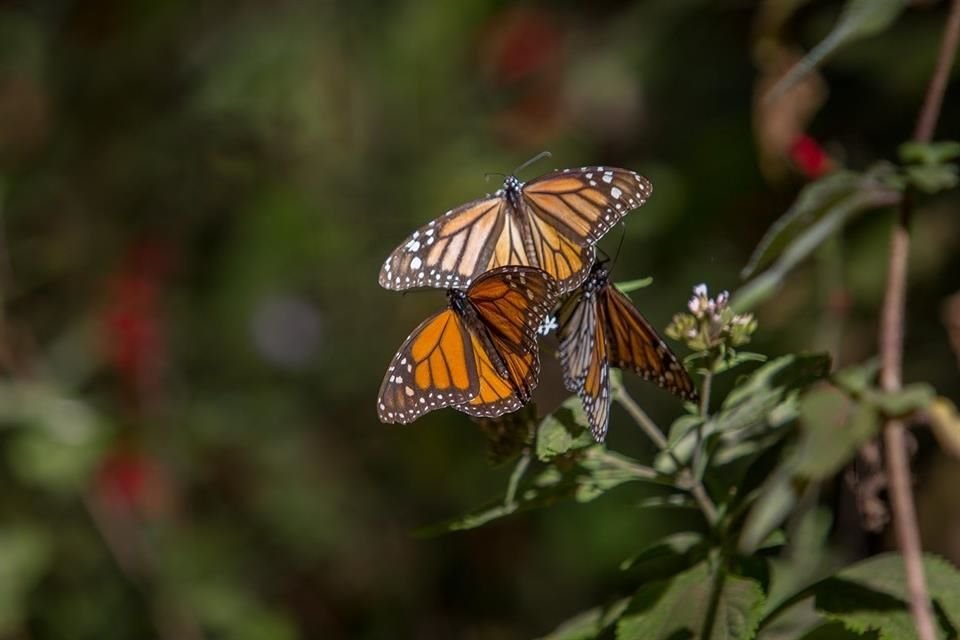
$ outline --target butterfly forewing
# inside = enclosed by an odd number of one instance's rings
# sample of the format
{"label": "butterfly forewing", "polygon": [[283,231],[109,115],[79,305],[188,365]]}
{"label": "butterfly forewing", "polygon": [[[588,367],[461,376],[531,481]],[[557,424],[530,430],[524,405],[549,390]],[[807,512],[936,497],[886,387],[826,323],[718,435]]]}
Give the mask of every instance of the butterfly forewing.
{"label": "butterfly forewing", "polygon": [[503,266],[515,265],[538,267],[555,279],[561,292],[568,292],[580,285],[587,276],[594,259],[593,245],[632,209],[641,206],[653,191],[648,180],[630,170],[605,167],[585,167],[555,172],[523,184],[513,176],[508,177],[501,189],[491,196],[474,201],[452,210],[416,231],[387,258],[380,272],[379,283],[387,289],[402,290],[417,287],[464,288],[483,272]]}
{"label": "butterfly forewing", "polygon": [[621,369],[630,370],[668,391],[689,400],[696,400],[697,394],[693,381],[679,360],[626,296],[611,284],[607,284],[602,293],[599,309],[603,323],[607,331],[606,342],[610,364]]}
{"label": "butterfly forewing", "polygon": [[520,348],[536,340],[537,328],[555,304],[558,293],[555,281],[545,273],[536,269],[520,267],[502,267],[487,273],[467,291],[470,299],[485,325],[508,342]]}
{"label": "butterfly forewing", "polygon": [[680,362],[651,326],[623,294],[609,282],[606,269],[597,264],[578,294],[566,302],[560,313],[560,358],[567,388],[579,394],[595,438],[602,442],[606,434],[611,403],[610,380],[610,366],[629,370],[686,399],[696,399],[696,391],[692,381]]}
{"label": "butterfly forewing", "polygon": [[[553,172],[527,183],[523,189],[524,200],[533,215],[547,222],[549,227],[581,245],[593,245],[600,239],[630,211],[643,205],[652,193],[652,185],[646,178],[630,170],[610,167],[583,167]],[[588,269],[592,261],[588,261],[584,269]]]}
{"label": "butterfly forewing", "polygon": [[[555,281],[538,269],[511,266],[496,269],[481,277],[468,291],[469,298],[487,332],[489,348],[477,349],[481,354],[477,359],[481,390],[473,401],[457,408],[474,416],[491,417],[515,410],[527,402],[538,381],[540,366],[536,335],[537,328],[555,304],[557,294]],[[497,375],[492,358],[497,358],[507,368],[507,377]]]}
{"label": "butterfly forewing", "polygon": [[402,290],[418,287],[428,287],[464,289],[478,276],[487,270],[504,225],[505,200],[498,195],[474,201],[452,210],[417,230],[392,252],[380,270],[379,285],[392,290]]}
{"label": "butterfly forewing", "polygon": [[378,403],[378,413],[381,421],[388,423],[410,423],[423,414],[438,408],[468,402],[477,395],[479,386],[473,339],[462,318],[451,309],[446,309],[423,322],[407,339],[398,351],[388,369],[380,388]]}

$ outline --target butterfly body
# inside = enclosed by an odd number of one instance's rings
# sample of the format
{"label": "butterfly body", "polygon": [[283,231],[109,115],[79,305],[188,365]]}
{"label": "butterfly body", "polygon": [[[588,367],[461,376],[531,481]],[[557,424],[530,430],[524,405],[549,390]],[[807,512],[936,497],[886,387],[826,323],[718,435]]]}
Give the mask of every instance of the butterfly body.
{"label": "butterfly body", "polygon": [[387,258],[380,272],[379,283],[387,289],[400,290],[425,286],[463,289],[482,273],[502,266],[517,265],[537,267],[555,279],[561,292],[568,292],[580,285],[590,273],[595,243],[631,210],[642,205],[653,191],[649,181],[630,170],[606,167],[584,167],[553,172],[527,182],[509,175],[497,192],[451,210],[417,230]]}
{"label": "butterfly body", "polygon": [[562,364],[565,387],[579,394],[596,440],[602,442],[606,434],[611,400],[609,376],[610,366],[630,371],[687,400],[695,400],[697,396],[692,380],[676,356],[624,294],[609,281],[609,272],[604,266],[596,264],[578,293],[569,299],[561,309],[559,356]]}
{"label": "butterfly body", "polygon": [[509,379],[509,370],[491,335],[490,330],[481,320],[477,310],[473,305],[465,292],[458,289],[450,289],[447,294],[451,309],[461,317],[464,324],[475,336],[489,356],[491,364],[496,372],[505,379]]}
{"label": "butterfly body", "polygon": [[478,417],[495,417],[518,409],[529,400],[538,380],[540,364],[535,330],[555,303],[558,294],[554,280],[539,269],[521,266],[507,266],[482,274],[467,290],[450,289],[447,294],[449,303],[447,308],[424,321],[407,339],[398,351],[388,369],[380,389],[378,401],[378,413],[381,421],[407,423],[434,409],[449,406]]}

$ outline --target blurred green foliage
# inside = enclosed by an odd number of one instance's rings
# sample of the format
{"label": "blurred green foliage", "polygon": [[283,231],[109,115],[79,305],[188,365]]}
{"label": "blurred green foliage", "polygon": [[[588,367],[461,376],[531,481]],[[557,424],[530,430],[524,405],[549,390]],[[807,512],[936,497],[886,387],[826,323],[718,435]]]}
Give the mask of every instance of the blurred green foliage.
{"label": "blurred green foliage", "polygon": [[[659,488],[639,481],[597,499],[526,513],[488,527],[438,538],[415,539],[411,531],[502,495],[510,468],[490,469],[483,433],[454,411],[438,412],[405,429],[378,424],[373,404],[383,370],[401,339],[443,299],[437,291],[402,296],[379,289],[375,276],[384,257],[413,227],[490,189],[485,172],[506,172],[547,147],[557,167],[599,163],[636,168],[656,185],[650,203],[627,218],[614,275],[618,280],[652,275],[655,283],[632,296],[654,325],[663,328],[697,282],[734,290],[755,245],[804,185],[804,165],[785,147],[774,161],[756,151],[769,134],[751,101],[766,74],[764,42],[809,50],[826,36],[841,13],[841,2],[660,0],[597,3],[414,2],[145,2],[44,0],[0,3],[0,419],[0,636],[14,638],[523,638],[543,634],[586,604],[608,599],[630,582],[617,564],[681,526],[690,510],[652,519],[648,501],[664,500]],[[909,135],[940,37],[943,7],[909,7],[890,28],[836,50],[819,73],[829,90],[824,107],[794,127],[820,142],[833,164],[867,176],[875,159],[893,160]],[[824,247],[785,270],[777,292],[755,309],[761,325],[752,346],[774,356],[802,349],[827,349],[841,368],[873,354],[889,217],[876,213],[850,220],[842,235],[840,271]],[[941,319],[941,304],[957,287],[960,259],[956,190],[923,200],[916,215],[905,380],[924,380],[958,403],[957,364]],[[913,185],[931,193],[956,183],[949,153],[903,149]],[[927,534],[945,543],[933,550],[960,561],[956,495],[928,505]],[[836,524],[837,553],[855,557],[889,542],[859,535],[852,517]],[[547,414],[566,399],[558,371],[547,356],[537,404]],[[622,428],[615,408],[610,448],[638,455],[652,453],[639,430]],[[662,425],[677,415],[677,403],[653,389],[637,385],[637,398]],[[937,138],[960,140],[955,70]],[[597,498],[585,481],[614,463],[606,457],[555,485]],[[938,493],[923,471],[950,463],[921,447],[920,492]],[[731,584],[733,605],[749,599],[752,587]],[[602,245],[615,254],[617,229]]]}

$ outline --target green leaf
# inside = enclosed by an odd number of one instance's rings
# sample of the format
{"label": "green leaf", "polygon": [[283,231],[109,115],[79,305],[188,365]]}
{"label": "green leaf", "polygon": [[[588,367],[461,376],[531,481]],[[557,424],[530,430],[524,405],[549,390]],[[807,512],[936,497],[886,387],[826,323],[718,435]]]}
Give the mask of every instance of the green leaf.
{"label": "green leaf", "polygon": [[[841,622],[848,628],[858,632],[875,631],[881,639],[917,638],[907,603],[909,598],[904,573],[902,557],[897,552],[879,555],[855,564],[820,582],[812,590],[815,595],[816,608],[827,617]],[[923,562],[930,595],[942,615],[937,617],[943,635],[954,638],[960,626],[960,572],[947,562],[927,554]]]}
{"label": "green leaf", "polygon": [[804,394],[799,401],[799,414],[800,434],[796,443],[776,470],[760,489],[742,530],[739,545],[741,552],[752,553],[757,545],[791,513],[804,489],[811,483],[829,478],[852,459],[862,444],[872,438],[878,431],[881,423],[879,414],[872,405],[854,402],[836,387],[822,385]]}
{"label": "green leaf", "polygon": [[768,230],[754,251],[748,263],[741,272],[741,277],[747,278],[760,268],[770,263],[800,232],[825,215],[831,208],[858,191],[861,180],[860,174],[850,171],[837,171],[809,184],[800,191],[795,201],[790,207]]}
{"label": "green leaf", "polygon": [[[726,464],[757,454],[765,447],[773,446],[779,439],[784,427],[797,416],[796,397],[800,390],[827,375],[830,367],[830,357],[822,354],[783,356],[767,363],[755,370],[728,395],[721,407],[701,428],[701,438],[711,450],[711,456]],[[683,416],[674,423],[670,431],[668,450],[657,454],[653,467],[662,473],[676,473],[675,457],[680,464],[687,464],[692,458],[696,443],[696,428],[701,419],[697,416]],[[730,477],[734,484],[738,479]]]}
{"label": "green leaf", "polygon": [[618,619],[629,603],[630,598],[623,598],[608,605],[592,608],[577,615],[563,623],[548,635],[542,637],[538,640],[592,640],[600,635],[603,631],[611,626]]}
{"label": "green leaf", "polygon": [[842,47],[858,40],[881,33],[893,23],[908,3],[907,0],[848,0],[831,32],[799,62],[768,92],[766,99],[772,100],[780,96],[816,67],[827,57]]}
{"label": "green leaf", "polygon": [[922,192],[929,194],[934,194],[952,189],[960,183],[957,164],[943,164],[941,165],[919,165],[906,167],[905,174],[910,185]]}
{"label": "green leaf", "polygon": [[65,493],[75,493],[85,490],[89,477],[100,460],[108,442],[107,433],[99,417],[84,403],[64,395],[55,388],[39,384],[12,384],[0,386],[0,422],[17,429],[11,437],[6,452],[10,468],[21,481],[47,490]]}
{"label": "green leaf", "polygon": [[571,396],[562,404],[560,408],[541,422],[537,432],[536,449],[537,457],[542,461],[548,461],[558,456],[596,444],[590,432],[588,419],[583,411],[582,404],[578,396]]}
{"label": "green leaf", "polygon": [[648,287],[654,282],[652,277],[641,278],[628,281],[615,283],[616,288],[620,290],[623,294],[628,294],[634,291]]}
{"label": "green leaf", "polygon": [[575,497],[578,502],[587,502],[620,485],[628,482],[641,481],[669,484],[668,480],[662,477],[652,468],[642,465],[628,457],[607,450],[599,445],[584,451],[584,457],[578,462],[581,473],[577,476]]}
{"label": "green leaf", "polygon": [[859,396],[868,390],[874,383],[880,367],[879,359],[873,358],[860,364],[847,367],[833,373],[831,377],[835,384],[852,395]]}
{"label": "green leaf", "polygon": [[934,389],[930,385],[923,383],[916,383],[907,386],[897,391],[883,391],[866,394],[865,399],[889,417],[904,417],[916,412],[927,409],[933,402],[936,396]]}
{"label": "green leaf", "polygon": [[714,367],[713,374],[716,375],[730,370],[742,364],[753,362],[762,363],[767,361],[767,356],[759,353],[742,351],[735,351],[731,349],[727,357],[723,358],[719,364]]}
{"label": "green leaf", "polygon": [[831,574],[836,567],[834,555],[827,543],[833,520],[831,512],[824,508],[814,507],[802,511],[790,525],[790,536],[788,543],[780,557],[769,559],[770,581],[763,616],[768,616],[782,607],[787,606],[794,602],[798,596],[805,597],[803,593],[812,585]]}
{"label": "green leaf", "polygon": [[704,421],[699,415],[686,414],[676,419],[669,429],[667,449],[657,454],[654,461],[654,468],[659,472],[665,474],[677,473],[680,469],[679,465],[684,466],[692,460],[696,438],[695,435],[696,429],[702,425]]}
{"label": "green leaf", "polygon": [[668,480],[660,476],[652,469],[642,465],[628,457],[608,451],[598,444],[578,452],[578,458],[559,459],[563,466],[549,466],[531,477],[527,476],[518,483],[513,502],[506,503],[501,498],[463,516],[426,526],[415,531],[415,535],[426,537],[480,527],[492,521],[525,511],[546,506],[571,497],[580,502],[588,502],[621,485],[632,482],[650,482],[658,484],[669,484]]}
{"label": "green leaf", "polygon": [[756,272],[759,267],[776,260],[766,271],[756,276],[735,293],[731,304],[736,312],[746,312],[775,293],[788,273],[856,215],[867,210],[896,203],[900,197],[899,189],[892,185],[893,167],[887,164],[877,164],[862,175],[848,172],[828,176],[806,187],[800,194],[796,202],[765,236],[742,274],[744,278]]}
{"label": "green leaf", "polygon": [[902,163],[909,164],[939,165],[960,157],[960,142],[952,141],[941,141],[925,143],[910,141],[901,145],[898,152]]}
{"label": "green leaf", "polygon": [[786,518],[795,508],[801,493],[801,487],[796,486],[789,474],[781,471],[766,481],[741,530],[738,548],[742,554],[753,554],[759,546]]}
{"label": "green leaf", "polygon": [[669,557],[683,556],[705,541],[703,533],[697,532],[685,531],[668,535],[642,550],[634,556],[622,562],[620,568],[626,570],[636,565]]}
{"label": "green leaf", "polygon": [[[678,638],[701,638],[705,640],[747,640],[754,637],[760,618],[764,597],[759,583],[751,579],[734,575],[714,575],[704,561],[688,571],[669,579],[646,584],[637,591],[617,625],[617,640],[672,640]],[[713,625],[710,629],[704,629],[712,610]]]}
{"label": "green leaf", "polygon": [[[722,411],[726,412],[757,404],[759,397],[765,400],[761,404],[769,404],[769,397],[782,398],[787,392],[802,389],[823,378],[829,373],[831,358],[826,354],[790,354],[773,360],[751,373],[749,377],[732,391],[723,402]],[[723,418],[730,422],[737,422],[730,413]]]}
{"label": "green leaf", "polygon": [[27,599],[31,591],[41,579],[52,561],[51,542],[43,529],[20,525],[0,529],[0,633],[5,637],[18,637],[22,635],[23,618],[27,612]]}
{"label": "green leaf", "polygon": [[854,457],[859,448],[876,434],[880,426],[880,417],[874,408],[866,404],[854,403],[844,394],[836,388],[824,385],[805,394],[800,401],[800,416],[801,434],[796,447],[787,465],[795,477],[817,480],[829,478]]}

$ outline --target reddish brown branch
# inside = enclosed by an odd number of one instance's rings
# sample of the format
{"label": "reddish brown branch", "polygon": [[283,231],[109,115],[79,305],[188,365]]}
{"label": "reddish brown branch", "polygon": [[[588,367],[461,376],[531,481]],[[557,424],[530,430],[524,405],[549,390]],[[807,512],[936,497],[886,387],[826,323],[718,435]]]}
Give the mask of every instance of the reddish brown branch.
{"label": "reddish brown branch", "polygon": [[[897,539],[904,561],[911,611],[920,640],[935,640],[936,634],[932,609],[923,568],[922,550],[913,497],[905,428],[901,420],[889,420],[884,431],[885,459],[893,518]],[[910,240],[908,227],[911,215],[911,198],[905,197],[901,203],[898,219],[891,233],[887,281],[880,331],[881,385],[885,390],[894,391],[901,388],[904,320]],[[940,113],[944,94],[960,39],[960,0],[952,0],[940,52],[914,132],[914,141],[930,142]]]}

